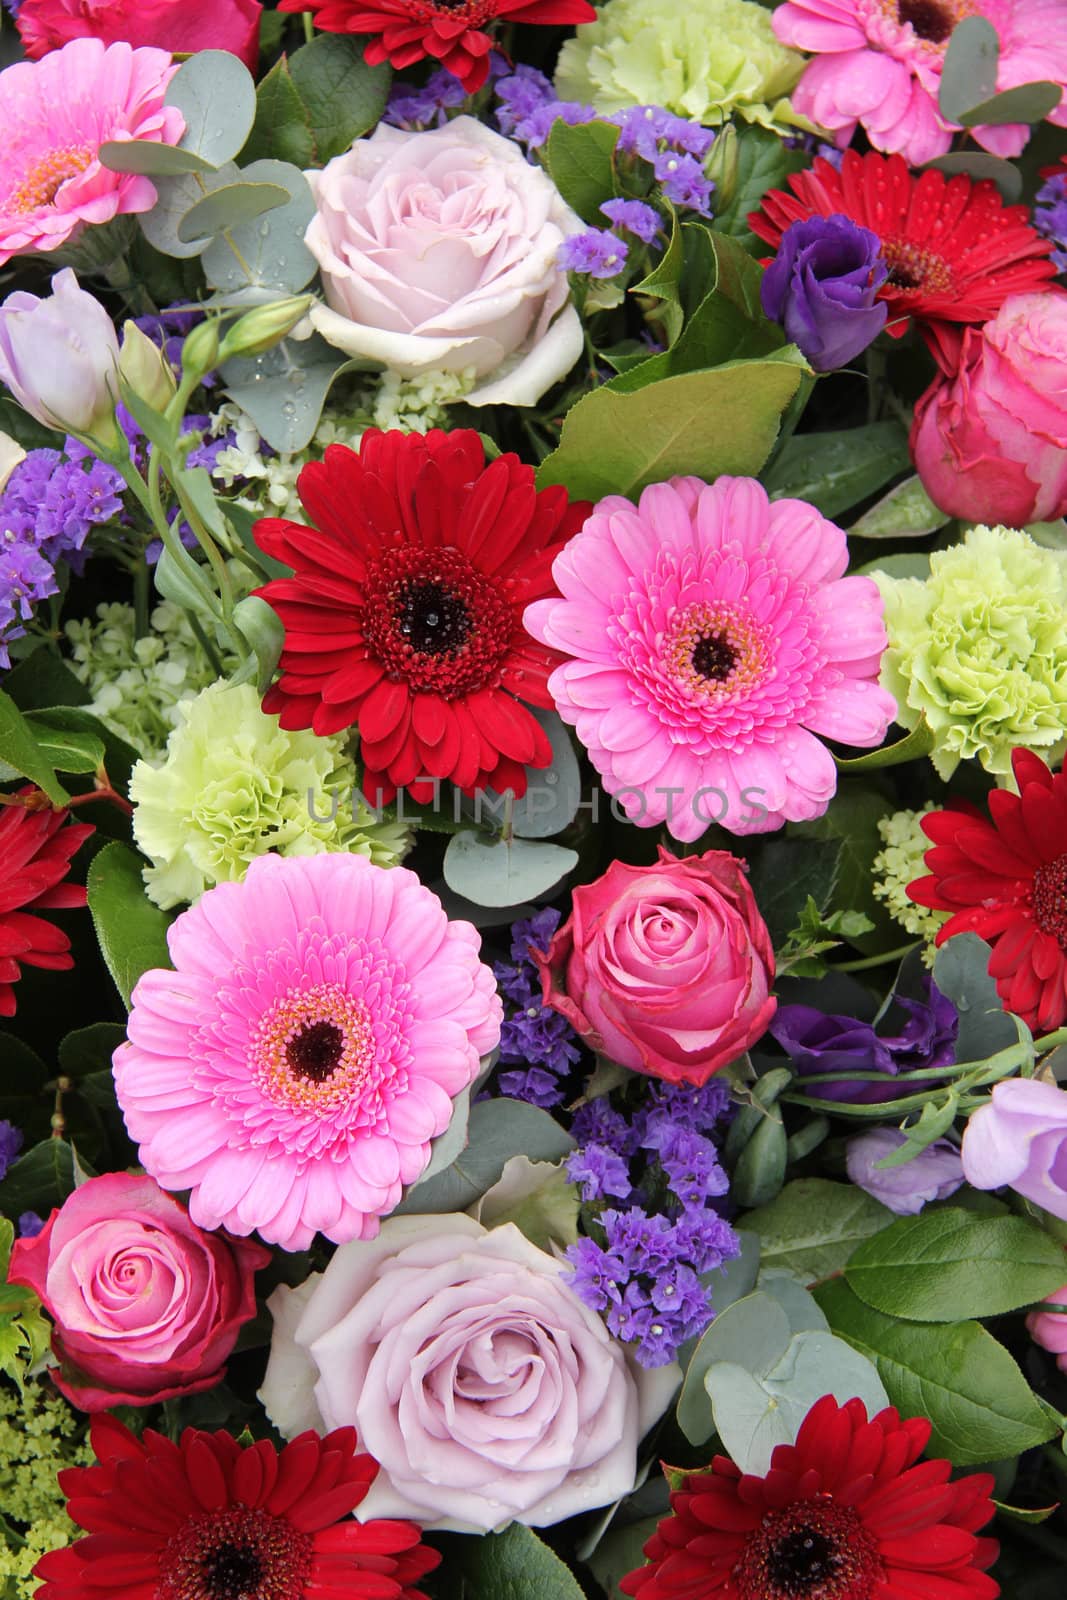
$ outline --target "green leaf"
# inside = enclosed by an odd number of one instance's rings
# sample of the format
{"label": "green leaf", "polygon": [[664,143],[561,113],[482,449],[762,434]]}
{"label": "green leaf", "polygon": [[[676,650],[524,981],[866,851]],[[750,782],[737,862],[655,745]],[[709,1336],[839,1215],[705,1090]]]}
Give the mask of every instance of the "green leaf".
{"label": "green leaf", "polygon": [[1016,1043],[1018,1034],[1015,1018],[1004,1011],[993,977],[988,972],[991,948],[974,933],[967,932],[953,936],[937,953],[933,970],[933,979],[940,991],[956,1005],[959,1016],[956,1059],[963,1062],[984,1060],[989,1055]]}
{"label": "green leaf", "polygon": [[243,177],[257,183],[269,183],[285,189],[289,199],[254,221],[235,222],[213,240],[202,256],[203,269],[210,285],[221,291],[239,291],[247,286],[294,294],[306,286],[317,271],[317,263],[304,243],[305,232],[315,212],[313,196],[306,177],[298,167],[285,161],[264,159],[245,167]]}
{"label": "green leaf", "polygon": [[245,225],[272,210],[288,204],[292,196],[287,188],[277,183],[240,181],[225,184],[196,202],[179,220],[176,230],[178,239],[187,244],[213,237],[218,233],[233,226]]}
{"label": "green leaf", "polygon": [[1012,1357],[981,1325],[970,1321],[937,1325],[898,1320],[866,1306],[839,1277],[816,1288],[815,1296],[836,1332],[875,1363],[892,1404],[905,1416],[927,1416],[934,1425],[928,1452],[933,1456],[946,1456],[960,1468],[1012,1457],[1053,1437],[1058,1428],[1039,1403]]}
{"label": "green leaf", "polygon": [[5,674],[4,686],[7,693],[23,713],[44,709],[80,707],[87,705],[93,699],[87,688],[75,675],[67,664],[56,657],[42,645]]}
{"label": "green leaf", "polygon": [[877,491],[892,478],[908,468],[910,462],[907,431],[896,421],[885,421],[835,432],[794,435],[781,449],[763,480],[771,499],[796,498],[810,502],[827,517],[835,517]]}
{"label": "green leaf", "polygon": [[214,164],[192,150],[172,145],[144,140],[108,141],[100,145],[98,154],[101,165],[112,171],[145,175],[153,177],[171,177],[197,172],[213,172]]}
{"label": "green leaf", "polygon": [[451,1535],[438,1541],[446,1550],[444,1569],[449,1575],[450,1593],[465,1600],[585,1600],[582,1590],[570,1570],[532,1530],[513,1522],[504,1532],[475,1536]]}
{"label": "green leaf", "polygon": [[948,122],[960,123],[968,110],[992,96],[995,92],[999,53],[999,39],[996,29],[981,16],[968,16],[958,23],[952,33],[942,64],[937,107]]}
{"label": "green leaf", "polygon": [[737,169],[736,186],[728,204],[716,212],[714,229],[741,241],[745,248],[759,255],[771,253],[766,245],[750,232],[747,220],[748,214],[759,210],[764,196],[770,188],[785,188],[785,180],[792,173],[800,171],[808,162],[808,158],[800,149],[788,149],[778,135],[757,125],[750,125],[737,129]]}
{"label": "green leaf", "polygon": [[216,171],[156,179],[157,203],[139,218],[142,233],[151,246],[165,254],[180,259],[192,258],[203,253],[209,243],[210,235],[189,242],[179,236],[178,228],[190,210],[210,194],[241,179],[239,169],[230,161]]}
{"label": "green leaf", "polygon": [[[653,313],[646,313],[650,319],[662,324],[669,346],[675,342],[683,325],[684,313],[681,301],[682,286],[685,280],[686,255],[683,231],[673,206],[671,212],[671,231],[667,249],[643,279],[631,285],[628,291],[632,295],[661,300],[664,304]],[[648,349],[644,346],[641,359],[649,361]]]}
{"label": "green leaf", "polygon": [[18,709],[13,700],[0,690],[0,758],[41,789],[56,806],[62,806],[71,798],[56,777],[54,768],[39,745],[32,726]]}
{"label": "green leaf", "polygon": [[564,1163],[531,1162],[527,1155],[519,1153],[508,1160],[497,1183],[482,1197],[475,1214],[485,1227],[494,1228],[511,1222],[535,1245],[550,1254],[555,1246],[565,1248],[577,1242],[580,1200],[577,1188],[569,1181]]}
{"label": "green leaf", "polygon": [[15,1219],[23,1212],[32,1210],[46,1217],[52,1208],[60,1205],[75,1188],[75,1181],[71,1146],[61,1138],[49,1137],[36,1145],[12,1164],[0,1186],[0,1210]]}
{"label": "green leaf", "polygon": [[251,418],[261,435],[280,453],[293,454],[305,449],[316,431],[330,385],[345,362],[342,354],[316,335],[303,341],[287,338],[262,355],[252,358],[235,358],[224,365],[226,392]]}
{"label": "green leaf", "polygon": [[835,796],[823,817],[794,827],[793,835],[800,838],[833,838],[841,842],[835,898],[838,904],[862,913],[872,922],[876,931],[874,935],[848,936],[862,950],[877,942],[879,929],[891,930],[890,945],[899,943],[899,929],[888,920],[884,906],[873,895],[871,862],[884,847],[877,822],[894,807],[875,788],[843,775]]}
{"label": "green leaf", "polygon": [[927,756],[934,747],[934,735],[921,715],[915,728],[902,737],[862,756],[853,758],[835,758],[839,771],[860,773],[903,764]]}
{"label": "green leaf", "polygon": [[1033,1304],[1063,1285],[1064,1249],[1033,1223],[1020,1217],[980,1218],[954,1207],[903,1218],[859,1246],[844,1270],[849,1287],[867,1304],[890,1315],[922,1322],[956,1322],[970,1318],[986,1318]]}
{"label": "green leaf", "polygon": [[255,595],[248,595],[234,607],[234,621],[251,650],[249,677],[253,677],[260,695],[264,694],[272,681],[284,642],[284,626],[274,609],[263,599]]}
{"label": "green leaf", "polygon": [[763,1119],[745,1145],[732,1174],[731,1191],[737,1203],[744,1207],[755,1207],[767,1204],[782,1190],[788,1158],[786,1130],[779,1114]]}
{"label": "green leaf", "polygon": [[653,1515],[623,1527],[615,1527],[599,1542],[594,1552],[587,1558],[586,1563],[610,1600],[623,1600],[618,1587],[619,1581],[629,1573],[645,1565],[643,1547],[657,1531],[660,1518]]}
{"label": "green leaf", "polygon": [[544,839],[560,833],[575,818],[581,798],[581,772],[568,730],[556,712],[532,707],[530,711],[550,740],[553,756],[548,767],[531,772],[526,795],[515,802],[512,817],[512,830],[517,838]]}
{"label": "green leaf", "polygon": [[288,57],[283,55],[257,84],[255,121],[244,150],[246,160],[273,159],[289,162],[301,168],[313,167],[316,159],[316,145],[308,111],[293,80]]}
{"label": "green leaf", "polygon": [[928,168],[941,171],[950,177],[961,172],[977,180],[988,179],[995,184],[1006,204],[1011,205],[1020,201],[1023,193],[1023,176],[1018,167],[1011,162],[979,150],[952,152],[926,163],[923,171]]}
{"label": "green leaf", "polygon": [[254,82],[248,70],[234,54],[221,50],[203,50],[190,57],[171,80],[166,93],[166,102],[182,111],[186,125],[179,148],[194,151],[214,168],[231,161],[241,150],[253,125],[256,105]]}
{"label": "green leaf", "polygon": [[14,1240],[14,1224],[6,1218],[0,1218],[0,1282],[6,1281],[7,1271],[12,1247]]}
{"label": "green leaf", "polygon": [[721,474],[755,475],[766,460],[777,436],[781,415],[798,389],[805,368],[790,348],[765,359],[732,361],[711,369],[673,376],[630,393],[618,393],[608,384],[581,398],[565,417],[560,446],[542,463],[537,476],[538,488],[562,483],[574,497],[595,500],[613,492],[636,498],[643,488],[676,475],[692,474],[710,481]]}
{"label": "green leaf", "polygon": [[103,957],[127,1008],[136,982],[145,971],[154,968],[169,968],[171,964],[166,937],[172,919],[148,901],[144,889],[141,858],[130,848],[116,841],[106,846],[91,862],[88,877],[88,902]]}
{"label": "green leaf", "polygon": [[423,1214],[465,1210],[498,1182],[507,1162],[516,1154],[524,1154],[533,1161],[557,1162],[574,1149],[574,1141],[548,1113],[524,1102],[503,1099],[478,1102],[470,1112],[467,1147],[446,1171],[410,1189],[394,1215]]}
{"label": "green leaf", "polygon": [[958,119],[967,128],[981,125],[998,126],[1008,124],[1033,124],[1044,120],[1060,103],[1063,91],[1059,84],[1046,80],[1039,80],[1011,88],[973,106]]}
{"label": "green leaf", "polygon": [[384,110],[392,78],[391,69],[386,65],[371,67],[363,59],[364,41],[324,32],[298,50],[289,59],[289,71],[304,108],[314,143],[315,164],[322,165],[350,148],[354,140],[364,135],[377,124]]}
{"label": "green leaf", "polygon": [[936,507],[927,494],[920,479],[914,474],[895,487],[849,528],[849,536],[877,540],[921,537],[936,531],[951,520],[950,516]]}
{"label": "green leaf", "polygon": [[549,174],[564,200],[587,223],[604,229],[610,225],[598,208],[616,194],[614,154],[621,130],[613,124],[598,121],[572,126],[557,118],[552,127],[544,150]]}
{"label": "green leaf", "polygon": [[807,1284],[841,1270],[860,1243],[895,1220],[892,1212],[855,1186],[818,1178],[799,1179],[787,1184],[775,1201],[745,1216],[745,1226],[760,1234],[762,1267],[784,1269]]}
{"label": "green leaf", "polygon": [[747,1294],[719,1312],[699,1342],[690,1362],[677,1405],[677,1420],[683,1432],[693,1445],[702,1445],[716,1428],[703,1381],[714,1363],[735,1363],[751,1371],[769,1371],[787,1347],[792,1330],[789,1316],[773,1295],[757,1292]]}
{"label": "green leaf", "polygon": [[72,774],[97,773],[105,763],[105,749],[103,740],[90,731],[70,727],[64,708],[28,713],[26,719],[39,749],[51,765],[59,771]]}
{"label": "green leaf", "polygon": [[810,896],[820,914],[828,908],[833,898],[842,847],[837,839],[809,840],[801,848],[794,839],[772,839],[762,845],[751,867],[750,883],[762,916],[768,927],[775,948],[783,944],[800,922]]}
{"label": "green leaf", "polygon": [[576,852],[557,845],[524,839],[488,841],[472,829],[453,834],[445,853],[443,871],[446,883],[456,893],[479,904],[493,907],[512,906],[547,893],[577,865],[579,858]]}
{"label": "green leaf", "polygon": [[66,1035],[59,1045],[58,1056],[60,1071],[66,1076],[77,1079],[102,1071],[110,1072],[113,1053],[125,1039],[126,1031],[122,1025],[108,1022],[98,1022],[76,1030]]}

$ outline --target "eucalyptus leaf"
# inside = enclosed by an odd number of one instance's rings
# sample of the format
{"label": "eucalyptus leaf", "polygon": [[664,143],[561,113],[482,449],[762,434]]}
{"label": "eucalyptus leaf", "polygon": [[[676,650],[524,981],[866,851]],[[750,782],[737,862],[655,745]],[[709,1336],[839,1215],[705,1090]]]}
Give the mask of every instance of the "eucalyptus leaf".
{"label": "eucalyptus leaf", "polygon": [[942,63],[937,105],[945,121],[959,124],[968,110],[991,97],[995,92],[999,53],[999,37],[995,28],[983,16],[971,15],[963,18],[954,28]]}
{"label": "eucalyptus leaf", "polygon": [[454,835],[446,849],[443,866],[445,881],[453,891],[476,903],[494,907],[509,906],[542,896],[555,887],[579,862],[577,852],[557,845],[522,839],[487,841],[477,832],[465,830]]}
{"label": "eucalyptus leaf", "polygon": [[950,153],[927,162],[924,169],[938,170],[950,177],[962,173],[976,180],[988,179],[994,183],[1005,203],[1011,205],[1020,201],[1023,193],[1023,177],[1018,167],[1013,163],[980,150],[969,150]]}
{"label": "eucalyptus leaf", "polygon": [[180,242],[188,244],[212,237],[234,226],[247,225],[267,212],[289,204],[291,197],[289,189],[277,183],[246,181],[242,179],[217,188],[192,205],[178,222],[176,232]]}
{"label": "eucalyptus leaf", "polygon": [[216,168],[232,160],[242,149],[253,125],[256,108],[255,86],[251,74],[235,54],[224,50],[202,50],[191,56],[181,67],[168,86],[165,101],[181,110],[186,124],[179,148],[193,151]]}
{"label": "eucalyptus leaf", "polygon": [[749,1372],[769,1372],[787,1348],[792,1332],[789,1316],[773,1295],[758,1292],[747,1294],[719,1312],[699,1342],[689,1363],[676,1411],[679,1426],[693,1445],[703,1444],[716,1430],[705,1385],[705,1377],[714,1363],[734,1363]]}
{"label": "eucalyptus leaf", "polygon": [[127,140],[123,141],[107,141],[100,146],[98,154],[101,164],[112,171],[145,175],[152,177],[171,177],[194,172],[214,172],[214,164],[192,150],[149,140]]}
{"label": "eucalyptus leaf", "polygon": [[574,819],[581,799],[581,773],[568,730],[555,711],[531,707],[531,713],[546,733],[552,746],[552,761],[546,769],[530,769],[526,795],[515,802],[512,814],[512,831],[518,838],[543,839],[560,833]]}
{"label": "eucalyptus leaf", "polygon": [[991,948],[973,932],[954,935],[936,954],[932,978],[939,989],[956,1006],[959,1017],[959,1028],[956,1045],[956,1059],[963,1062],[984,1060],[991,1054],[1018,1041],[1017,1021],[1004,1010],[994,980],[988,972]]}
{"label": "eucalyptus leaf", "polygon": [[317,335],[305,340],[287,338],[262,355],[254,358],[234,358],[222,370],[227,393],[249,416],[264,439],[281,454],[295,454],[308,446],[317,428],[329,389],[345,358]]}
{"label": "eucalyptus leaf", "polygon": [[240,180],[239,169],[232,163],[226,163],[216,170],[188,174],[156,180],[157,201],[153,207],[139,216],[141,229],[149,244],[164,254],[180,259],[188,259],[201,255],[210,241],[211,235],[190,241],[179,236],[178,227],[187,214],[208,195]]}
{"label": "eucalyptus leaf", "polygon": [[426,1214],[466,1210],[498,1182],[507,1162],[519,1152],[534,1161],[557,1162],[574,1149],[574,1141],[548,1113],[521,1101],[502,1099],[477,1102],[470,1111],[466,1146],[449,1167],[408,1190],[394,1215]]}
{"label": "eucalyptus leaf", "polygon": [[216,238],[205,251],[201,261],[209,284],[222,291],[238,291],[247,284],[293,294],[304,288],[314,276],[318,265],[303,241],[306,230],[316,211],[309,183],[299,168],[283,161],[264,159],[243,168],[244,180],[283,187],[290,198],[256,219],[228,226],[226,236]]}
{"label": "eucalyptus leaf", "polygon": [[1061,85],[1052,81],[1042,80],[1016,86],[997,94],[966,111],[959,119],[963,126],[969,128],[981,125],[994,126],[1013,124],[1032,124],[1044,120],[1060,103],[1063,91]]}

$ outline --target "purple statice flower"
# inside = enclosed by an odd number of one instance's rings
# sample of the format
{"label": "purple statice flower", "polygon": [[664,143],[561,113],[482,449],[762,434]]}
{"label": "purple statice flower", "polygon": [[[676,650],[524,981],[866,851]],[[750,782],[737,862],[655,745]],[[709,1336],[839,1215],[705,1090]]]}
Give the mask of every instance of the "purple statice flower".
{"label": "purple statice flower", "polygon": [[628,249],[626,243],[609,230],[588,228],[565,239],[558,249],[557,263],[561,269],[599,279],[611,278],[620,273],[626,264]]}
{"label": "purple statice flower", "polygon": [[593,1309],[601,1312],[621,1299],[621,1287],[626,1282],[627,1272],[620,1262],[591,1238],[582,1236],[567,1250],[567,1257],[571,1267],[570,1284],[582,1300]]}
{"label": "purple statice flower", "polygon": [[719,1161],[715,1145],[699,1134],[677,1128],[669,1129],[660,1127],[657,1131],[657,1152],[660,1164],[669,1182],[672,1192],[685,1209],[703,1206],[706,1199],[723,1195],[728,1191],[729,1181]]}
{"label": "purple statice flower", "polygon": [[[860,1104],[887,1101],[912,1092],[911,1085],[895,1081],[899,1074],[915,1070],[940,1068],[954,1063],[958,1023],[957,1009],[928,976],[923,982],[924,998],[913,1000],[895,993],[893,1003],[907,1018],[898,1034],[877,1033],[875,1025],[847,1016],[825,1014],[805,1005],[780,1006],[769,1030],[801,1077],[840,1072],[840,1080],[804,1086],[813,1097]],[[851,1079],[847,1074],[859,1070],[885,1073],[884,1081]]]}
{"label": "purple statice flower", "polygon": [[606,1096],[600,1096],[581,1105],[572,1117],[571,1134],[578,1144],[600,1144],[613,1150],[619,1155],[630,1157],[639,1147],[639,1140],[633,1124],[611,1106]]}
{"label": "purple statice flower", "polygon": [[0,1180],[2,1180],[21,1149],[24,1141],[22,1132],[8,1120],[2,1119],[0,1123]]}
{"label": "purple statice flower", "polygon": [[494,87],[494,92],[498,102],[495,114],[498,127],[504,135],[515,136],[518,126],[536,110],[557,98],[551,81],[537,69],[526,65],[517,65],[511,73],[498,79]]}
{"label": "purple statice flower", "polygon": [[1044,236],[1052,240],[1054,247],[1051,258],[1060,273],[1067,272],[1067,173],[1057,173],[1047,180],[1037,192],[1033,216],[1034,227]]}
{"label": "purple statice flower", "polygon": [[546,906],[530,918],[517,921],[511,929],[511,962],[498,962],[493,966],[498,988],[506,1004],[500,1042],[500,1064],[522,1063],[522,1069],[500,1072],[499,1085],[502,1094],[550,1110],[565,1098],[562,1083],[581,1054],[573,1029],[562,1015],[543,1004],[540,973],[530,957],[530,949],[546,950],[561,919],[560,912]]}
{"label": "purple statice flower", "polygon": [[930,1201],[947,1199],[963,1184],[964,1175],[959,1149],[946,1139],[938,1139],[901,1166],[882,1168],[878,1164],[898,1149],[906,1140],[906,1135],[898,1129],[879,1127],[850,1140],[846,1148],[846,1167],[851,1181],[898,1215],[915,1215]]}
{"label": "purple statice flower", "polygon": [[776,257],[764,273],[761,286],[761,304],[767,317],[782,324],[788,340],[797,345],[816,371],[825,372],[845,366],[872,343],[885,325],[889,308],[876,297],[890,270],[877,235],[842,215],[813,216],[791,224],[783,234]]}
{"label": "purple statice flower", "polygon": [[717,1269],[740,1253],[740,1244],[737,1236],[730,1224],[714,1210],[693,1208],[684,1213],[674,1227],[679,1257],[691,1262],[696,1273],[704,1273]]}
{"label": "purple statice flower", "polygon": [[18,1237],[23,1238],[32,1238],[37,1236],[43,1229],[45,1225],[44,1219],[34,1212],[26,1211],[17,1218]]}
{"label": "purple statice flower", "polygon": [[714,143],[715,133],[697,123],[671,113],[660,107],[647,105],[627,108],[607,118],[620,127],[618,149],[625,153],[632,153],[651,161],[666,148],[672,148],[702,159]]}
{"label": "purple statice flower", "polygon": [[615,1151],[606,1145],[588,1142],[568,1157],[567,1170],[569,1180],[580,1187],[583,1200],[589,1201],[609,1197],[628,1199],[632,1191],[628,1163]]}
{"label": "purple statice flower", "polygon": [[654,207],[638,200],[613,199],[601,205],[600,210],[615,227],[624,229],[645,243],[652,244],[662,227],[662,219]]}
{"label": "purple statice flower", "polygon": [[650,1149],[659,1149],[660,1129],[664,1127],[682,1129],[701,1134],[709,1134],[733,1115],[733,1108],[727,1085],[720,1078],[713,1078],[701,1087],[655,1081],[651,1085],[649,1095],[642,1112],[635,1119],[639,1143]]}
{"label": "purple statice flower", "polygon": [[443,126],[448,119],[448,111],[462,106],[467,98],[466,92],[459,80],[451,72],[441,69],[432,73],[422,88],[401,81],[393,85],[383,118],[386,123],[405,130],[414,131]]}
{"label": "purple statice flower", "polygon": [[665,196],[675,205],[693,210],[704,215],[710,215],[710,201],[714,186],[706,176],[700,162],[692,156],[669,148],[652,159],[653,170]]}

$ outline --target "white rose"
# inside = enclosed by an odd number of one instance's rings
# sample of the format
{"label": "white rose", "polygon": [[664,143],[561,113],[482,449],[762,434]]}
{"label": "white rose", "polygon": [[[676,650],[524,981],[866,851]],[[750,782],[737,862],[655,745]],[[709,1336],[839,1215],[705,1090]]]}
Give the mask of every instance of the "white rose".
{"label": "white rose", "polygon": [[430,370],[474,371],[477,382],[466,403],[532,405],[575,364],[584,345],[581,324],[556,258],[561,241],[584,226],[540,168],[529,165],[517,145],[465,115],[427,132],[401,131],[385,124],[309,177],[318,210],[306,233],[306,244],[319,262],[327,305],[315,305],[310,318],[320,335],[352,357],[370,358],[409,378]]}

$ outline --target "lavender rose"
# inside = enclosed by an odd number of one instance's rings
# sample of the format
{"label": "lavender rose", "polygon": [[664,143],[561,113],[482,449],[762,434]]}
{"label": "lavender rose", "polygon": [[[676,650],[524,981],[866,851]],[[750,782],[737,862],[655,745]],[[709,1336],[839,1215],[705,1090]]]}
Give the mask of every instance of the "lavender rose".
{"label": "lavender rose", "polygon": [[1067,1092],[1049,1083],[1032,1079],[1009,1079],[994,1086],[990,1102],[971,1115],[965,1131],[962,1146],[963,1171],[968,1182],[978,1189],[990,1190],[1006,1185],[1056,1217],[1067,1221]]}
{"label": "lavender rose", "polygon": [[646,1372],[632,1364],[598,1317],[564,1284],[567,1265],[537,1248],[511,1223],[489,1231],[465,1214],[388,1218],[376,1239],[343,1245],[322,1274],[315,1274],[296,1290],[279,1287],[268,1301],[276,1322],[270,1360],[260,1399],[284,1436],[354,1424],[363,1447],[383,1465],[360,1510],[361,1518],[412,1518],[431,1528],[484,1533],[514,1521],[541,1527],[610,1502],[633,1489],[638,1440],[669,1404],[681,1374],[675,1365]]}
{"label": "lavender rose", "polygon": [[320,264],[327,305],[314,307],[310,319],[322,336],[351,356],[371,358],[408,377],[436,369],[458,371],[473,368],[479,383],[466,403],[530,405],[570,370],[582,351],[582,329],[556,258],[563,239],[583,227],[543,171],[528,164],[518,146],[469,117],[460,117],[435,130],[409,133],[384,124],[309,177],[318,210],[307,231],[306,244]]}
{"label": "lavender rose", "polygon": [[826,372],[844,366],[872,342],[886,323],[887,306],[875,298],[889,271],[878,236],[841,215],[815,216],[792,224],[784,233],[776,256],[762,277],[761,299],[765,315],[783,324],[787,337],[798,346],[816,371]]}

